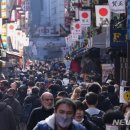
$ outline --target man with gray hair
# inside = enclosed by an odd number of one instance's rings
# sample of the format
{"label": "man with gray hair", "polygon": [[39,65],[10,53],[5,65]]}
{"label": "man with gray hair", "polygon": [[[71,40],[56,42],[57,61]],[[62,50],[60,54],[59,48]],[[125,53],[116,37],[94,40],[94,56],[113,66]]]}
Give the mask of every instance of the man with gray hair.
{"label": "man with gray hair", "polygon": [[54,99],[53,95],[49,92],[44,92],[41,96],[41,102],[42,106],[34,109],[32,111],[29,119],[27,125],[27,130],[32,130],[38,122],[45,119],[49,116],[53,114],[54,110]]}

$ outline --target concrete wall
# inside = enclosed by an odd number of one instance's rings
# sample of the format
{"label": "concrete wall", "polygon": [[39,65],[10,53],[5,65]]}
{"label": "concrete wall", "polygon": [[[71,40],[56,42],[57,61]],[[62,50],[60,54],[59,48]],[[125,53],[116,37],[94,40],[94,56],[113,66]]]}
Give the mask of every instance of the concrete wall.
{"label": "concrete wall", "polygon": [[39,25],[41,20],[41,0],[30,0],[30,6],[31,10],[32,20],[30,22],[31,26],[35,25]]}
{"label": "concrete wall", "polygon": [[64,0],[51,0],[50,8],[51,10],[50,9],[50,14],[51,18],[50,16],[51,20],[50,18],[52,24],[57,25],[62,24],[63,26],[64,22]]}

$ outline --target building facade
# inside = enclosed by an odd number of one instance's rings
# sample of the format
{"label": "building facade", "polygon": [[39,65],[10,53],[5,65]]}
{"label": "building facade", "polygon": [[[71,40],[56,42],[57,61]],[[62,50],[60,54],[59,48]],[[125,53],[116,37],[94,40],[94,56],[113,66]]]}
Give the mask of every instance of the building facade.
{"label": "building facade", "polygon": [[38,0],[38,2],[34,0],[31,0],[31,21],[30,26],[31,24],[30,31],[30,47],[32,47],[35,49],[31,51],[33,52],[27,52],[31,54],[32,60],[34,59],[43,60],[49,58],[61,58],[62,56],[62,54],[61,47],[65,46],[65,41],[63,37],[61,37],[60,32],[60,26],[63,25],[64,27],[64,0]]}

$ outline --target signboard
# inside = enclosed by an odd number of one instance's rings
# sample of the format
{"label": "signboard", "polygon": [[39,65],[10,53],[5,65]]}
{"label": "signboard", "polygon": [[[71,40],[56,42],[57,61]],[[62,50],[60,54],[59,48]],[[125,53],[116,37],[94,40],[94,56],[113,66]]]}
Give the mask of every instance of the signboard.
{"label": "signboard", "polygon": [[89,10],[84,10],[80,11],[80,21],[82,26],[90,26],[91,24],[91,11]]}
{"label": "signboard", "polygon": [[65,38],[60,37],[50,38],[46,38],[46,37],[43,39],[37,39],[39,38],[33,39],[33,42],[35,42],[37,47],[46,48],[52,48],[56,47],[56,48],[60,47],[64,47],[65,45]]}
{"label": "signboard", "polygon": [[100,27],[98,26],[107,27],[108,27],[110,23],[110,10],[108,5],[95,5],[96,19],[96,26]]}
{"label": "signboard", "polygon": [[72,23],[72,29],[73,33],[78,34],[76,35],[81,35],[81,25],[80,21],[76,21]]}
{"label": "signboard", "polygon": [[112,74],[113,76],[114,74],[114,64],[102,64],[102,83],[106,83],[108,76]]}
{"label": "signboard", "polygon": [[0,34],[2,34],[2,18],[0,18]]}
{"label": "signboard", "polygon": [[109,5],[111,12],[118,13],[119,14],[127,12],[126,11],[126,1],[124,0],[108,0]]}
{"label": "signboard", "polygon": [[39,26],[41,27],[37,27],[39,28],[35,31],[34,36],[60,36],[60,26]]}
{"label": "signboard", "polygon": [[2,0],[1,3],[1,18],[6,19],[7,17],[7,5],[5,4],[7,4],[6,1],[7,0]]}
{"label": "signboard", "polygon": [[110,34],[110,46],[113,47],[126,47],[127,45],[127,30],[125,29],[112,29],[111,27]]}
{"label": "signboard", "polygon": [[130,40],[130,1],[128,0],[128,8],[127,6],[128,10],[127,13],[128,11],[128,40]]}
{"label": "signboard", "polygon": [[120,103],[128,103],[126,102],[130,101],[130,86],[120,86]]}

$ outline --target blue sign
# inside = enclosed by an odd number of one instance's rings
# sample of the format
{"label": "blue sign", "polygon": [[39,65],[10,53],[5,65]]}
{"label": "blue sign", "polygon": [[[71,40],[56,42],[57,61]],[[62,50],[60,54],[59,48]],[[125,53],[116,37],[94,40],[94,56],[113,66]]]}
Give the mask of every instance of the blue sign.
{"label": "blue sign", "polygon": [[113,47],[119,48],[123,47],[127,47],[127,29],[112,29],[111,27],[110,34],[110,46]]}
{"label": "blue sign", "polygon": [[128,40],[130,40],[130,1],[128,0]]}

